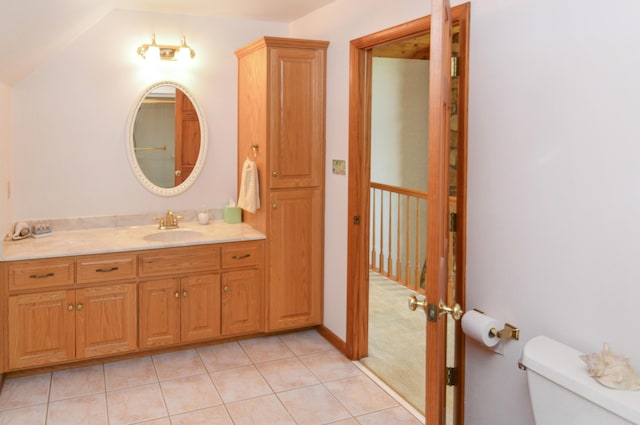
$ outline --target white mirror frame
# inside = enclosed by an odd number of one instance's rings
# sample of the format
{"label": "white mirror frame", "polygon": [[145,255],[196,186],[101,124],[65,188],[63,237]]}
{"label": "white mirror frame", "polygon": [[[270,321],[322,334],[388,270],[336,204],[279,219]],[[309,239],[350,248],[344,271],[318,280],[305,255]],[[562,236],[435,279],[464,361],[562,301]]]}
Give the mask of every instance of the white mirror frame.
{"label": "white mirror frame", "polygon": [[[191,187],[203,168],[206,157],[208,139],[206,125],[201,109],[189,91],[183,86],[177,83],[170,81],[163,81],[150,86],[139,98],[139,100],[131,112],[129,119],[127,137],[125,138],[127,155],[134,174],[142,185],[151,192],[157,195],[168,197],[179,195]],[[197,161],[192,171],[185,181],[178,185],[170,188],[164,188],[156,185],[148,179],[140,167],[135,154],[133,136],[136,117],[138,111],[144,100],[152,91],[161,86],[166,86],[168,85],[180,90],[187,96],[194,106],[199,121],[201,138],[200,143],[200,148]]]}

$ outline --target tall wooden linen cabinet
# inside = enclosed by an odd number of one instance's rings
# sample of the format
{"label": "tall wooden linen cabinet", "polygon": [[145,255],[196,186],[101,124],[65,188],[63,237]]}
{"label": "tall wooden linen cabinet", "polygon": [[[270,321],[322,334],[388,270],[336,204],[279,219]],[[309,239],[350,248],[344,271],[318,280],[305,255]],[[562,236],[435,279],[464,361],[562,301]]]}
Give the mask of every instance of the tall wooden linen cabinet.
{"label": "tall wooden linen cabinet", "polygon": [[275,331],[322,324],[323,314],[324,195],[326,56],[328,42],[285,38],[263,37],[235,52],[238,60],[238,188],[241,180],[243,163],[248,158],[256,161],[259,173],[261,207],[254,214],[243,210],[243,220],[266,235],[266,331]]}

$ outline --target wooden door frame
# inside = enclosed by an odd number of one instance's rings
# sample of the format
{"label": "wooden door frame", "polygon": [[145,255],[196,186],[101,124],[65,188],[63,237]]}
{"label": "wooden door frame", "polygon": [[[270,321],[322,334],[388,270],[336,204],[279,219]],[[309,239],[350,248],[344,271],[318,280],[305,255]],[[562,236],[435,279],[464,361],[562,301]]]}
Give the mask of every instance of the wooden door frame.
{"label": "wooden door frame", "polygon": [[[350,48],[349,129],[348,219],[350,223],[348,230],[347,297],[347,319],[345,353],[350,359],[357,360],[368,355],[368,314],[369,292],[368,284],[370,223],[369,210],[369,196],[371,144],[370,124],[371,108],[371,49],[398,41],[430,33],[431,16],[426,16],[351,41]],[[458,65],[459,78],[458,95],[458,179],[460,190],[458,194],[458,217],[457,228],[459,234],[466,235],[466,180],[467,146],[468,68],[470,3],[451,8],[452,23],[460,26],[460,57]],[[466,240],[459,237],[456,252],[459,265],[456,286],[457,300],[464,308],[465,290]],[[459,367],[459,377],[464,377],[464,349],[461,332],[456,332],[456,363]],[[462,424],[464,380],[459,378],[456,394],[459,401],[457,416]]]}

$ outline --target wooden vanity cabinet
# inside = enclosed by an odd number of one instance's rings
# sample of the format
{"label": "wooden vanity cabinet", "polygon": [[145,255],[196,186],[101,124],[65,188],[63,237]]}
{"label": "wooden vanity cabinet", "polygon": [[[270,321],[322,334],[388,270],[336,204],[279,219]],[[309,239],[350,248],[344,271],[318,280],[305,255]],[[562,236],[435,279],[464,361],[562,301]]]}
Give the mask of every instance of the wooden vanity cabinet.
{"label": "wooden vanity cabinet", "polygon": [[127,352],[215,339],[222,336],[264,333],[264,240],[247,241],[94,255],[0,262],[0,316],[5,324],[0,330],[0,373],[28,368],[66,363],[96,357],[105,357]]}
{"label": "wooden vanity cabinet", "polygon": [[220,334],[220,248],[216,245],[197,246],[163,249],[146,252],[140,255],[140,267],[139,274],[141,278],[159,276],[148,280],[143,280],[139,285],[140,311],[140,348],[150,348],[217,338]]}
{"label": "wooden vanity cabinet", "polygon": [[266,331],[276,331],[321,324],[323,303],[324,199],[326,50],[329,42],[286,38],[264,37],[237,51],[238,67],[238,180],[240,184],[243,163],[247,157],[255,158],[259,174],[261,208],[254,213],[243,212],[243,220],[266,235],[267,239],[265,254],[266,272]]}
{"label": "wooden vanity cabinet", "polygon": [[[110,283],[117,280],[135,280],[135,267],[125,272],[120,271],[116,279],[110,281],[105,277],[74,280],[75,269],[85,267],[84,262],[87,258],[94,262],[84,270],[90,275],[91,267],[99,276],[103,276],[101,270],[106,264],[94,257],[20,261],[7,263],[9,296],[8,301],[8,369],[19,369],[125,352],[137,349],[137,302],[135,282]],[[105,262],[135,262],[135,256],[106,254],[101,258]],[[83,287],[88,281],[99,285]],[[67,289],[51,290],[62,285]]]}
{"label": "wooden vanity cabinet", "polygon": [[225,245],[222,250],[222,291],[221,298],[222,336],[228,336],[260,332],[264,331],[264,299],[263,268],[264,245],[261,241],[248,243],[244,242]]}

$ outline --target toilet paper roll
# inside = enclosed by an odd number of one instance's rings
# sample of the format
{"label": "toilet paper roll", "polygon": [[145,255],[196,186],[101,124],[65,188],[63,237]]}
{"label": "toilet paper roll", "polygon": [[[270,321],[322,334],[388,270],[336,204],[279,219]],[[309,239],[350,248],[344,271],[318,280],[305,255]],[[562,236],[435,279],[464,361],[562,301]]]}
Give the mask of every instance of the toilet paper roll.
{"label": "toilet paper roll", "polygon": [[464,334],[474,340],[488,347],[493,347],[500,342],[500,338],[491,335],[491,329],[501,329],[498,321],[493,318],[475,310],[472,310],[465,313],[462,318],[461,324]]}

